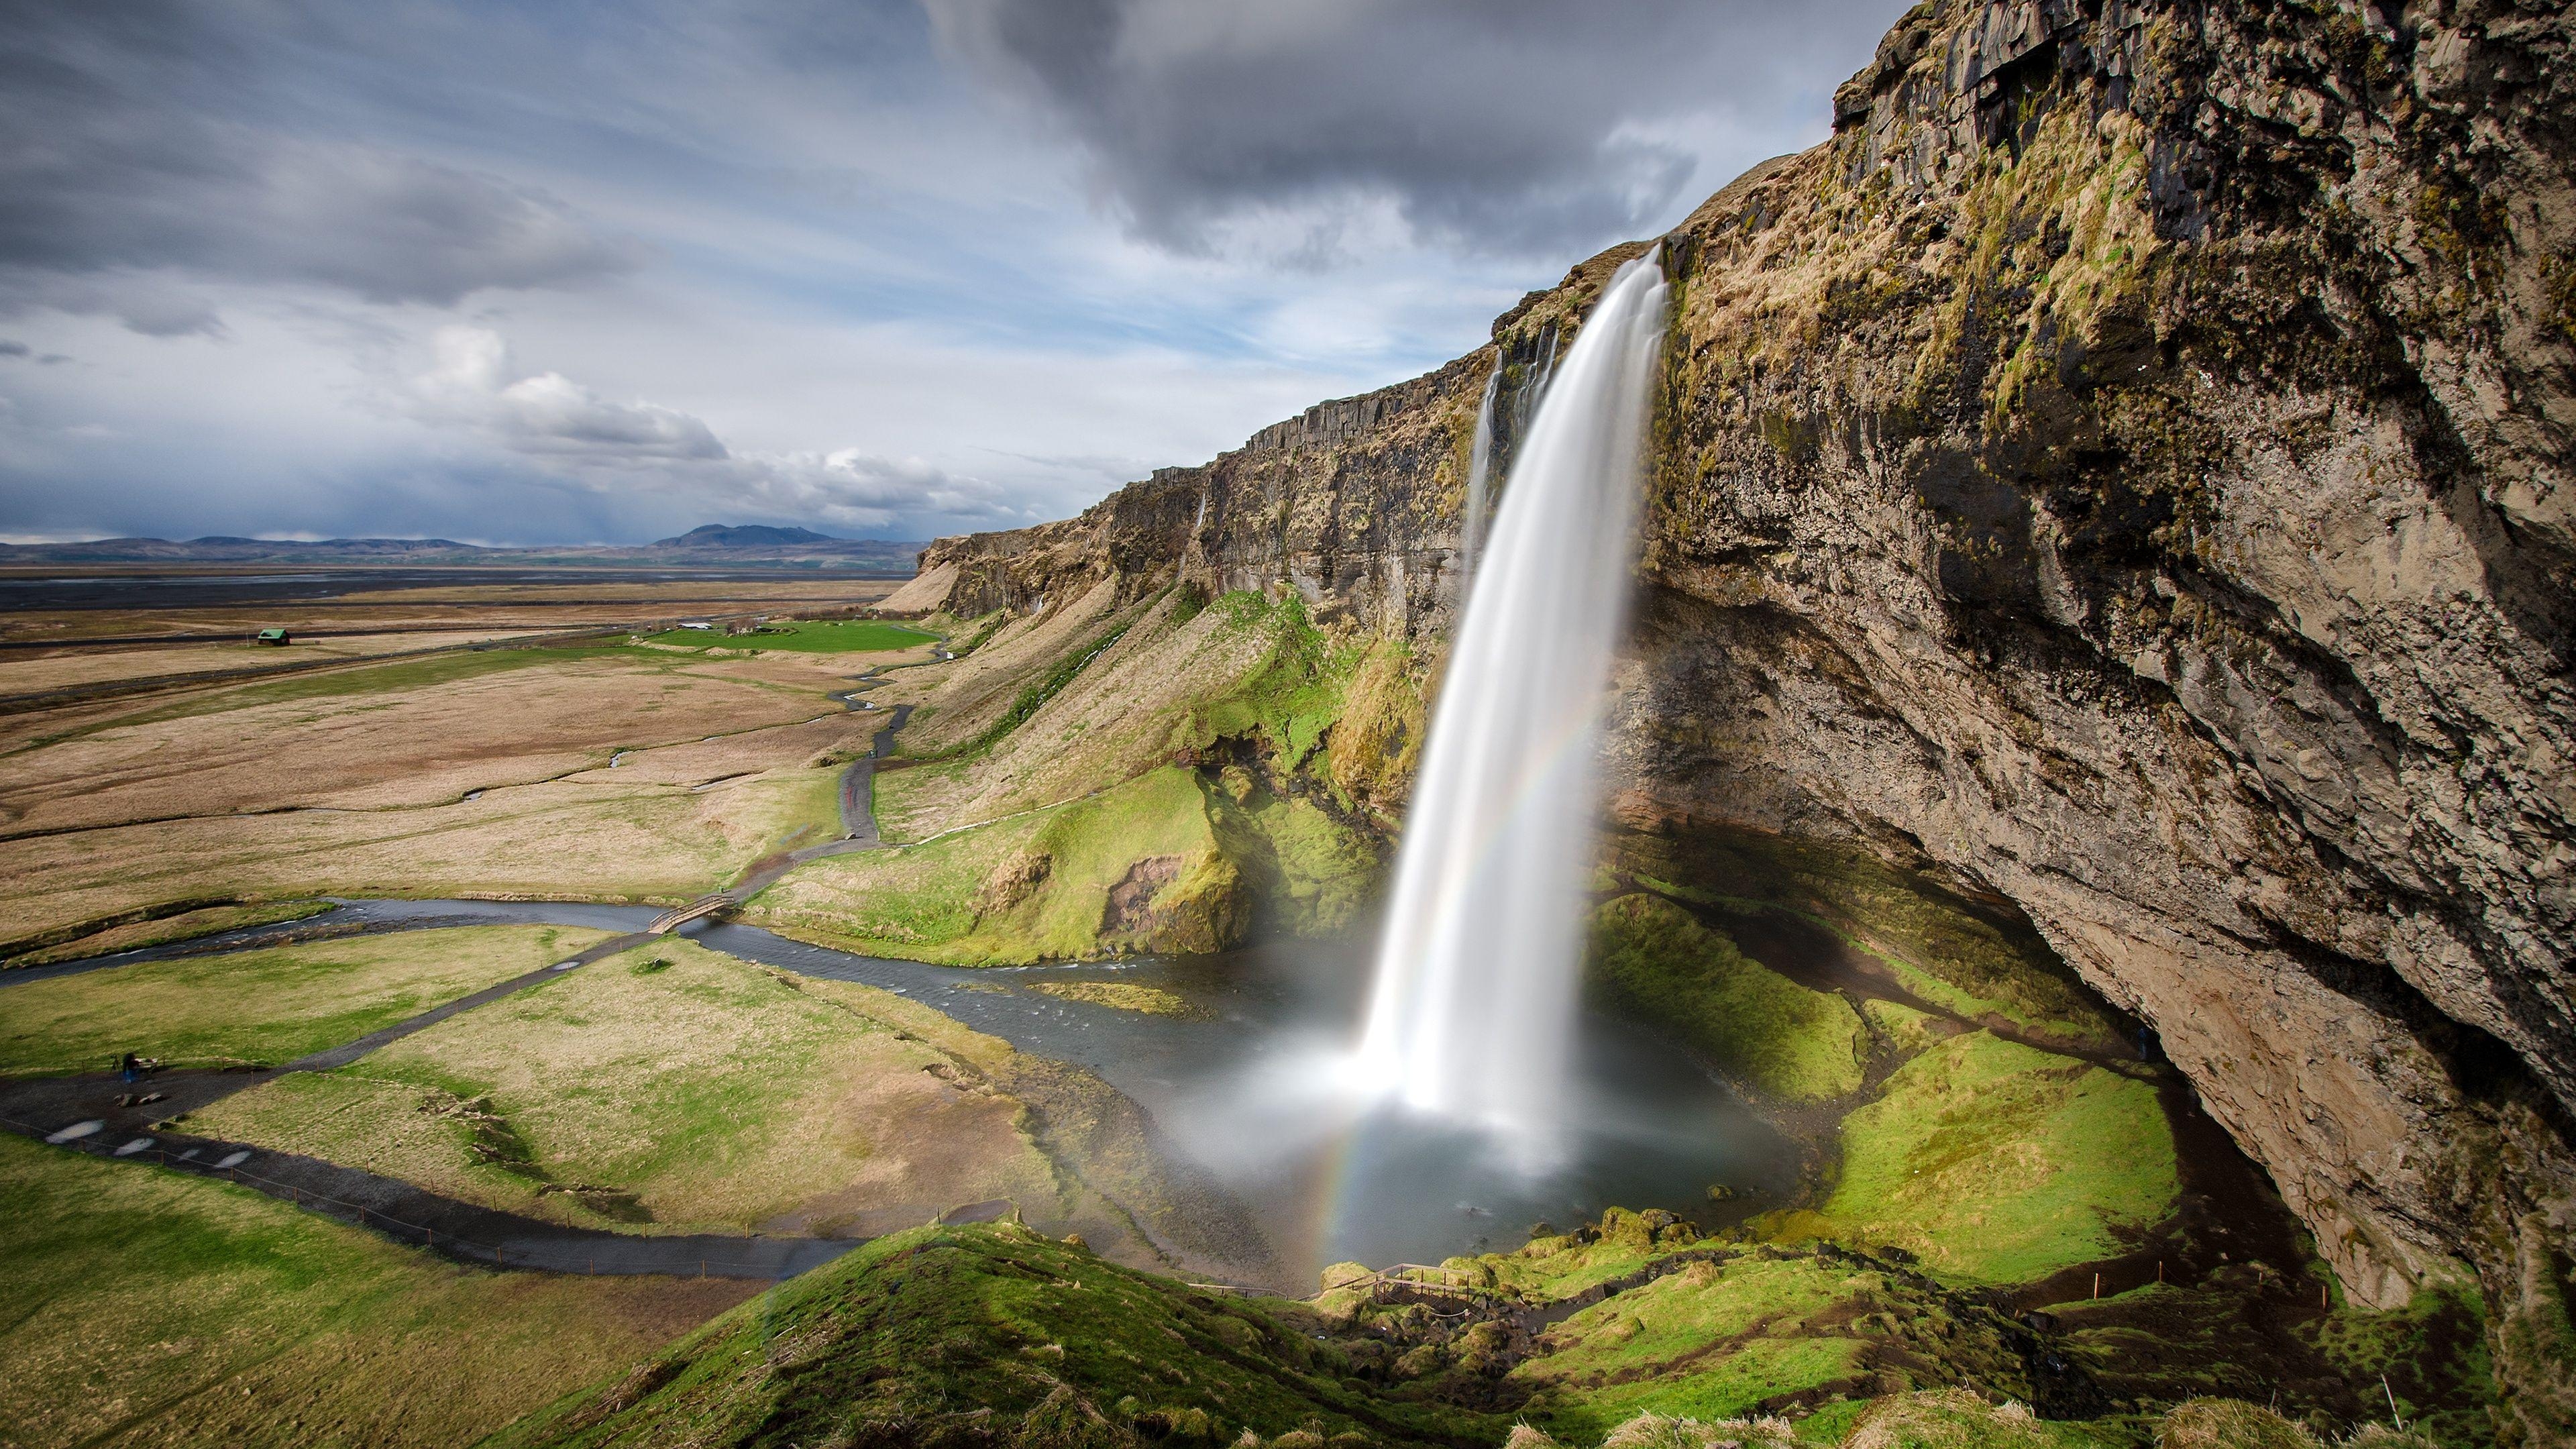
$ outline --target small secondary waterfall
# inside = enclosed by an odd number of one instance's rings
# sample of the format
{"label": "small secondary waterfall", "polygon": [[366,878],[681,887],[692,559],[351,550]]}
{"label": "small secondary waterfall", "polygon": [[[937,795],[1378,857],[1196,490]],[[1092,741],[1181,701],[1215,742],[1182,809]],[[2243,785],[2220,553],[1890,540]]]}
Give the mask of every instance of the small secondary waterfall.
{"label": "small secondary waterfall", "polygon": [[1581,903],[1596,807],[1595,730],[1629,590],[1635,498],[1667,294],[1656,252],[1617,272],[1566,358],[1518,449],[1479,584],[1470,595],[1437,703],[1401,851],[1358,1064],[1365,1085],[1422,1112],[1463,1120],[1506,1135],[1530,1158],[1544,1157],[1551,1120],[1567,1094],[1583,930]]}
{"label": "small secondary waterfall", "polygon": [[1492,461],[1495,405],[1503,368],[1499,355],[1483,390],[1475,426],[1465,507],[1461,527],[1461,598],[1472,583],[1485,527],[1489,481]]}

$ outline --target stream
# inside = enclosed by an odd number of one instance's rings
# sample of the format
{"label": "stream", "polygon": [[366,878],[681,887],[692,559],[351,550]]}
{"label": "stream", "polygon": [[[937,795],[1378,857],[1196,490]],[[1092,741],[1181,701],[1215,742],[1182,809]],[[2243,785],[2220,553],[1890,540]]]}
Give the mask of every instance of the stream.
{"label": "stream", "polygon": [[[1350,1259],[1377,1266],[1515,1247],[1542,1221],[1561,1229],[1594,1219],[1607,1207],[1664,1208],[1709,1224],[1719,1218],[1707,1189],[1721,1183],[1735,1192],[1723,1218],[1785,1202],[1794,1189],[1800,1153],[1680,1050],[1627,1024],[1585,1013],[1579,1035],[1563,1149],[1545,1169],[1522,1170],[1478,1136],[1396,1111],[1366,1108],[1345,1083],[1368,970],[1365,933],[1343,942],[1279,942],[1218,955],[1027,967],[963,968],[857,955],[792,940],[752,925],[692,922],[678,933],[728,955],[808,976],[853,982],[901,994],[1027,1053],[1084,1068],[1130,1097],[1155,1119],[1166,1145],[1224,1185],[1261,1227],[1287,1277],[1275,1286],[1309,1293],[1322,1265]],[[341,901],[325,915],[8,974],[21,981],[172,957],[216,954],[325,936],[494,924],[543,924],[633,933],[662,913],[659,907],[583,903],[369,899]],[[1186,1015],[1155,1015],[1054,996],[1033,987],[1082,981],[1155,987],[1189,1003]]]}

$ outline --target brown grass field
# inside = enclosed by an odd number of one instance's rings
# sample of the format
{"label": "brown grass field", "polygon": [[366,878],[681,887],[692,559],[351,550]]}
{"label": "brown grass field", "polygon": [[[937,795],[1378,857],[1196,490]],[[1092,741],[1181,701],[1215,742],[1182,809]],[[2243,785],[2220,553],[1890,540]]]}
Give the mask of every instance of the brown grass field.
{"label": "brown grass field", "polygon": [[[838,837],[837,775],[883,722],[827,698],[871,666],[923,657],[923,650],[888,654],[670,650],[606,642],[569,647],[461,652],[157,691],[143,696],[0,715],[0,867],[14,887],[0,946],[159,903],[279,899],[322,894],[477,895],[679,901],[721,886],[765,854]],[[0,657],[0,680],[102,676],[102,659],[145,658],[155,670],[182,654],[260,662],[301,648],[201,647]],[[648,606],[720,591],[843,600],[855,590],[881,595],[881,581],[679,582],[660,590],[619,583],[550,587],[632,592]],[[453,592],[430,607],[459,622],[479,611]],[[82,618],[141,628],[174,612],[141,619],[96,611]],[[547,590],[506,586],[485,612]]]}

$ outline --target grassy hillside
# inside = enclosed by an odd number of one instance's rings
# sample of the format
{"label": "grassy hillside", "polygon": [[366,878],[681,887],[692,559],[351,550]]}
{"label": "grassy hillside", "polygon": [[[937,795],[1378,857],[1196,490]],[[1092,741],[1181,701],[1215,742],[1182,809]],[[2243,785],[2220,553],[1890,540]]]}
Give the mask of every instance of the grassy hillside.
{"label": "grassy hillside", "polygon": [[658,1356],[497,1436],[490,1447],[718,1444],[1134,1444],[1149,1436],[1205,1445],[1305,1431],[1318,1446],[1343,1433],[1390,1445],[1500,1441],[1506,1422],[1436,1404],[1402,1404],[1347,1382],[1351,1357],[1300,1304],[1219,1296],[1117,1266],[1013,1224],[914,1229],[882,1240],[737,1309]]}
{"label": "grassy hillside", "polygon": [[0,1439],[22,1445],[215,1446],[363,1445],[397,1449],[455,1449],[632,1360],[740,1300],[750,1289],[725,1281],[503,1275],[460,1267],[221,1182],[97,1160],[0,1135],[0,1219],[7,1221],[9,1271],[0,1275]]}

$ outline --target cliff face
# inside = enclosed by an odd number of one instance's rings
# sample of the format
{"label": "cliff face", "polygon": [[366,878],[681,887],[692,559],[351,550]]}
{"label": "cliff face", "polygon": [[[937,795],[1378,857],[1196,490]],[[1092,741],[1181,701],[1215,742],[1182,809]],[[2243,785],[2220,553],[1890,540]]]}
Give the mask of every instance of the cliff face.
{"label": "cliff face", "polygon": [[[1634,824],[1719,826],[1862,844],[1889,862],[2013,904],[2098,989],[2151,1024],[2214,1114],[2273,1175],[2355,1297],[2384,1306],[2463,1266],[2482,1279],[2517,1422],[2537,1443],[2571,1433],[2565,1250],[2576,1230],[2576,995],[2568,629],[2576,585],[2576,120],[2568,11],[2558,4],[2188,4],[2138,0],[1936,1],[1908,15],[1836,101],[1835,139],[1738,180],[1664,240],[1676,298],[1634,645],[1614,711],[1618,810]],[[1488,370],[1504,367],[1504,415],[1633,245],[1597,257],[1496,323],[1494,347],[1405,385],[1309,411],[1202,468],[1164,470],[1066,524],[934,544],[924,570],[955,564],[951,606],[969,614],[1110,577],[1137,592],[1181,574],[1210,588],[1294,586],[1320,618],[1436,641],[1449,625],[1468,436]]]}

